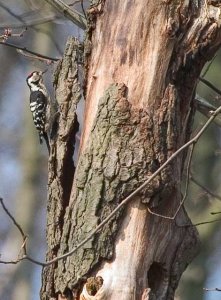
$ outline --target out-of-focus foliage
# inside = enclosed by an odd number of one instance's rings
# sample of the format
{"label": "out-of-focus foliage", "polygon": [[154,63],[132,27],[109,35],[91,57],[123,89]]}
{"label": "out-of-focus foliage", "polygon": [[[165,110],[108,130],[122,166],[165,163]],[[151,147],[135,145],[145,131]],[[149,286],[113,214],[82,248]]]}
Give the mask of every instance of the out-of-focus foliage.
{"label": "out-of-focus foliage", "polygon": [[[205,292],[202,288],[208,288],[221,287],[221,263],[220,259],[221,249],[221,221],[209,224],[197,226],[200,235],[201,243],[201,251],[189,267],[188,267],[181,280],[178,292],[181,300],[200,300],[204,299],[209,300],[217,300],[221,299],[221,292]],[[203,185],[216,194],[221,195],[220,183],[221,179],[221,128],[214,124],[212,124],[203,135],[195,148],[194,153],[191,170],[194,177]],[[189,196],[185,205],[188,213],[193,223],[198,223],[221,218],[221,215],[210,215],[211,212],[221,211],[221,201],[214,198],[209,195],[197,185],[191,181],[189,191]],[[214,84],[217,88],[221,89],[221,80],[220,76],[221,68],[221,51],[219,51],[207,73],[205,78]],[[217,106],[221,105],[221,97],[203,83],[198,84],[197,92],[211,103]],[[198,131],[200,127],[204,124],[207,119],[199,113],[196,113],[193,134]]]}

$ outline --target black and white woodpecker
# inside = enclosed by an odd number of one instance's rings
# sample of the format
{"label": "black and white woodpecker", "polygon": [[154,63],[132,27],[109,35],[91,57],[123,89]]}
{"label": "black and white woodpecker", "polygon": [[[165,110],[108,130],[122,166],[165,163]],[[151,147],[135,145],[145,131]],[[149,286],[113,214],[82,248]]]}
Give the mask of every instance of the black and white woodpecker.
{"label": "black and white woodpecker", "polygon": [[43,82],[43,72],[38,71],[34,71],[27,77],[26,82],[30,89],[30,107],[32,114],[34,123],[39,135],[40,142],[41,144],[44,137],[49,152],[50,154],[50,148],[49,141],[46,128],[46,114],[47,106],[49,103],[49,99],[46,88]]}

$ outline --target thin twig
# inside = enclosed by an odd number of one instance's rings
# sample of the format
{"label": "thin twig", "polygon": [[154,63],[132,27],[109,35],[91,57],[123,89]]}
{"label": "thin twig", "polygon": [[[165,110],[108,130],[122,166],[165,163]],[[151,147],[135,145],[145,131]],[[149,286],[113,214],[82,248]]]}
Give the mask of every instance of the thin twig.
{"label": "thin twig", "polygon": [[0,7],[9,13],[9,15],[10,15],[14,18],[21,22],[22,22],[22,18],[12,11],[9,7],[5,6],[5,4],[1,3],[0,2]]}
{"label": "thin twig", "polygon": [[185,144],[180,148],[173,154],[171,156],[160,168],[147,179],[144,183],[128,196],[113,210],[111,214],[100,223],[84,240],[70,251],[66,253],[47,262],[45,265],[46,266],[50,265],[73,254],[86,243],[99,231],[100,231],[107,222],[109,222],[113,216],[133,198],[143,190],[161,171],[176,157],[184,150],[190,146],[190,145],[195,144],[206,129],[216,116],[216,115],[220,113],[221,109],[221,105],[207,121],[205,124],[197,134],[190,141]]}
{"label": "thin twig", "polygon": [[14,224],[18,229],[22,236],[24,240],[25,240],[27,236],[25,234],[22,228],[15,219],[6,207],[4,203],[2,198],[0,198],[0,203],[2,206],[2,207],[6,214],[7,214]]}
{"label": "thin twig", "polygon": [[217,222],[221,222],[221,219],[214,219],[216,220],[207,221],[198,223],[192,224],[178,225],[178,227],[194,227],[202,225],[209,224]]}
{"label": "thin twig", "polygon": [[199,80],[202,82],[217,93],[217,94],[221,95],[221,90],[220,90],[214,86],[214,85],[207,80],[202,77],[199,77]]}
{"label": "thin twig", "polygon": [[75,24],[82,29],[85,30],[87,26],[87,22],[84,16],[74,9],[73,8],[71,9],[67,4],[60,0],[43,0],[45,1],[54,7],[61,13]]}
{"label": "thin twig", "polygon": [[208,116],[210,116],[209,112],[212,111],[213,111],[217,108],[204,98],[200,96],[197,93],[194,100],[194,103],[198,111],[199,109],[200,113],[202,109],[208,112],[207,115]]}
{"label": "thin twig", "polygon": [[187,166],[187,173],[186,180],[185,191],[182,199],[178,207],[173,216],[167,216],[154,212],[149,208],[147,208],[149,213],[156,216],[166,219],[174,220],[176,217],[181,208],[185,201],[187,197],[188,193],[189,182],[190,176],[190,170],[191,162],[193,154],[195,144],[196,143],[192,144],[191,150],[190,152],[188,161]]}
{"label": "thin twig", "polygon": [[216,291],[220,292],[221,290],[221,288],[203,288],[203,290],[208,291]]}
{"label": "thin twig", "polygon": [[[124,199],[96,228],[80,243],[78,245],[68,252],[44,263],[34,259],[28,256],[24,256],[23,259],[26,259],[38,265],[45,267],[57,262],[68,257],[72,255],[85,244],[111,220],[116,214],[120,210],[127,204],[147,186],[165,167],[180,154],[180,153],[191,145],[193,145],[196,143],[207,128],[214,119],[221,111],[221,107],[220,105],[213,113],[198,133],[189,141],[172,154],[165,163],[163,163],[161,167],[155,172],[141,185],[133,192]],[[159,217],[166,218],[165,216],[161,216]]]}
{"label": "thin twig", "polygon": [[[190,174],[191,160],[192,162],[193,153],[195,145],[196,144],[192,144],[191,147],[188,160],[187,165],[187,169],[186,182],[184,195],[180,204],[181,204],[182,206],[185,201],[187,197],[188,193],[189,182]],[[175,218],[177,214],[173,217]]]}
{"label": "thin twig", "polygon": [[24,232],[22,228],[12,215],[6,207],[2,198],[0,198],[0,203],[3,209],[8,216],[17,228],[19,231],[22,237],[23,241],[23,243],[21,247],[24,251],[24,254],[26,254],[26,244],[27,236]]}
{"label": "thin twig", "polygon": [[83,2],[84,0],[79,1],[81,2],[81,8],[82,10],[86,20],[87,20],[86,11],[85,13],[84,6]]}
{"label": "thin twig", "polygon": [[[40,24],[52,21],[58,18],[53,14],[51,17],[48,12],[47,15],[48,16],[43,17],[41,16],[40,11],[39,9],[33,11],[28,11],[28,13],[23,13],[25,14],[18,15],[12,11],[9,7],[5,6],[4,4],[0,2],[0,7],[6,11],[10,15],[15,19],[19,21],[22,24],[15,24],[11,23],[9,24],[5,24],[1,22],[0,29],[11,28],[18,28],[30,26],[40,25]],[[27,17],[28,17],[30,21],[25,21],[24,18]]]}
{"label": "thin twig", "polygon": [[81,2],[81,0],[77,0],[73,1],[73,2],[68,4],[68,6],[73,6]]}
{"label": "thin twig", "polygon": [[16,260],[4,261],[6,260],[0,260],[1,265],[2,264],[7,264],[5,265],[10,264],[17,264],[23,260],[26,259],[26,256],[22,256],[24,257],[19,258]]}
{"label": "thin twig", "polygon": [[192,175],[191,173],[190,180],[197,185],[202,189],[208,194],[213,197],[221,201],[221,196],[220,196],[216,194],[200,183],[199,182],[196,178],[192,176]]}
{"label": "thin twig", "polygon": [[2,43],[6,43],[6,42],[9,38],[10,37],[21,37],[25,34],[24,33],[27,29],[28,28],[23,29],[20,33],[13,33],[12,29],[11,28],[7,28],[4,30],[4,34],[0,35],[0,40]]}
{"label": "thin twig", "polygon": [[5,264],[16,264],[25,259],[30,261],[34,263],[39,265],[44,266],[44,263],[41,263],[30,257],[27,254],[26,244],[27,240],[27,236],[24,232],[22,228],[9,211],[5,205],[3,200],[4,199],[0,198],[0,204],[1,204],[3,209],[8,216],[12,221],[19,231],[22,237],[23,241],[22,245],[21,246],[20,251],[24,252],[20,255],[17,256],[19,257],[15,260],[6,261],[4,260],[0,260],[0,263]]}
{"label": "thin twig", "polygon": [[102,221],[84,240],[70,251],[62,255],[47,262],[45,265],[46,266],[50,265],[73,254],[86,243],[99,231],[103,228],[103,226],[109,222],[121,208],[122,208],[132,199],[138,194],[157,176],[173,159],[177,157],[180,153],[191,145],[196,143],[207,128],[214,119],[221,111],[221,106],[216,109],[213,114],[207,121],[198,133],[188,142],[181,147],[175,152],[174,152],[168,160],[155,172],[139,187],[122,201],[112,212],[109,216]]}
{"label": "thin twig", "polygon": [[210,214],[212,215],[221,214],[221,212],[211,212]]}
{"label": "thin twig", "polygon": [[[191,145],[190,153],[189,154],[189,158],[187,164],[187,169],[186,182],[184,195],[182,200],[180,204],[181,204],[182,206],[185,201],[187,197],[188,193],[189,184],[190,174],[191,164],[194,150],[195,144],[195,143]],[[175,218],[177,214],[173,217]]]}
{"label": "thin twig", "polygon": [[27,53],[22,50],[18,49],[17,52],[26,57],[33,60],[38,60],[43,62],[47,64],[48,65],[52,64],[53,62],[54,64],[54,61],[38,56],[30,54]]}
{"label": "thin twig", "polygon": [[36,17],[36,19],[28,21],[23,21],[22,23],[18,24],[17,23],[3,24],[0,25],[0,29],[8,28],[9,27],[13,29],[18,28],[23,28],[24,26],[28,27],[32,27],[43,24],[51,22],[57,20],[61,19],[60,18],[56,16],[52,15],[53,16],[40,17]]}
{"label": "thin twig", "polygon": [[6,42],[0,42],[0,45],[2,45],[13,48],[29,53],[37,57],[43,58],[49,60],[53,61],[57,61],[60,59],[58,58],[54,58],[38,53],[28,49],[26,47],[22,47]]}
{"label": "thin twig", "polygon": [[147,208],[149,213],[158,217],[160,217],[166,219],[174,220],[175,219],[177,215],[184,203],[188,194],[189,181],[190,173],[190,169],[193,153],[194,148],[195,144],[192,144],[187,165],[187,174],[184,196],[183,196],[181,201],[176,211],[173,216],[167,216],[160,214],[157,213],[152,211],[149,207]]}
{"label": "thin twig", "polygon": [[207,221],[194,224],[191,225],[193,226],[197,226],[202,225],[209,224],[217,222],[220,222],[221,220],[221,219],[214,219],[216,220]]}

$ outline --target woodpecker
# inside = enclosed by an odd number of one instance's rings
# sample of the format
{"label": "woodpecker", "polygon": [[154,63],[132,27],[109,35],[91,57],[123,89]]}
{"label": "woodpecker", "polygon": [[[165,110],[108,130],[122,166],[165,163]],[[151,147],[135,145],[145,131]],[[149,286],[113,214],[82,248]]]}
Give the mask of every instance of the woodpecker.
{"label": "woodpecker", "polygon": [[32,114],[34,123],[37,130],[39,134],[40,143],[42,144],[42,141],[44,137],[49,152],[50,154],[50,148],[48,136],[46,130],[46,110],[47,106],[49,103],[47,91],[45,86],[43,82],[43,77],[42,77],[44,72],[36,71],[34,71],[27,77],[26,82],[30,89],[30,107]]}

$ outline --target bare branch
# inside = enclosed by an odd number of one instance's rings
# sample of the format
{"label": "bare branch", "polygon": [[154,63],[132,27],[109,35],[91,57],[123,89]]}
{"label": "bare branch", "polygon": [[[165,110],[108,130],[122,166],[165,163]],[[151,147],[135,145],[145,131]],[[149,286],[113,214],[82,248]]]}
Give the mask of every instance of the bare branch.
{"label": "bare branch", "polygon": [[[48,63],[46,64],[50,64],[54,61],[60,60],[56,58],[52,58],[33,51],[26,49],[28,48],[18,46],[10,43],[6,42],[9,37],[22,37],[27,28],[25,28],[19,33],[15,33],[11,30],[13,29],[5,29],[4,34],[2,35],[0,35],[0,44],[14,48],[21,54],[32,59],[36,59]],[[48,34],[52,41],[55,45],[58,51],[60,52],[60,50],[58,45],[54,39],[46,32],[46,34]],[[36,30],[37,32],[37,29],[33,29]]]}
{"label": "bare branch", "polygon": [[[40,15],[41,10],[39,9],[34,10],[27,12],[29,13],[24,13],[20,15],[19,15],[15,13],[1,2],[0,3],[0,7],[6,11],[7,11],[8,14],[20,22],[20,24],[18,23],[14,23],[7,24],[1,23],[0,28],[0,29],[9,28],[19,28],[23,27],[39,25],[45,23],[52,21],[56,19],[60,19],[53,13],[47,13],[47,16],[44,16],[44,17]],[[27,18],[30,20],[25,20]]]}
{"label": "bare branch", "polygon": [[[80,248],[90,240],[96,233],[102,229],[105,224],[107,224],[116,213],[138,194],[160,173],[168,164],[184,150],[190,146],[195,144],[210,124],[221,111],[221,106],[220,106],[207,121],[198,133],[188,142],[181,147],[175,152],[174,152],[168,160],[155,172],[139,187],[122,201],[112,212],[109,216],[102,221],[83,241],[70,251],[59,257],[57,257],[47,262],[45,265],[46,266],[50,265],[73,254]],[[182,204],[182,201],[175,214],[176,216]],[[158,215],[160,217],[162,217],[167,218],[167,217]],[[170,219],[175,218],[173,217],[168,217]]]}
{"label": "bare branch", "polygon": [[20,33],[14,33],[11,31],[13,30],[8,28],[4,30],[4,34],[2,35],[0,35],[0,42],[5,43],[8,38],[11,37],[22,37],[24,33],[27,29],[28,28],[23,29]]}
{"label": "bare branch", "polygon": [[8,261],[0,260],[1,265],[2,264],[7,264],[5,265],[9,264],[11,265],[12,264],[17,264],[23,260],[25,259],[25,255],[24,257],[16,259],[17,260],[12,260]]}
{"label": "bare branch", "polygon": [[221,214],[221,212],[211,212],[210,214],[212,215]]}
{"label": "bare branch", "polygon": [[202,225],[209,224],[217,222],[221,222],[221,219],[216,219],[215,220],[207,221],[193,224],[189,224],[179,225],[176,226],[180,227],[194,227]]}
{"label": "bare branch", "polygon": [[208,291],[219,291],[220,293],[221,289],[219,288],[203,288],[203,290]]}
{"label": "bare branch", "polygon": [[15,13],[9,8],[4,4],[1,2],[0,3],[0,7],[6,11],[7,11],[9,15],[10,15],[16,19],[21,22],[23,22],[21,17],[19,16]]}
{"label": "bare branch", "polygon": [[29,54],[22,50],[18,49],[17,52],[24,56],[33,60],[38,60],[47,64],[48,65],[52,64],[53,62],[54,64],[54,61],[44,58],[43,57]]}
{"label": "bare branch", "polygon": [[58,61],[60,59],[58,58],[53,58],[39,53],[29,50],[25,47],[21,47],[10,43],[5,42],[1,42],[0,40],[0,45],[3,45],[9,47],[14,48],[18,50],[23,51],[27,53],[29,53],[37,57],[38,57],[48,60],[54,61]]}
{"label": "bare branch", "polygon": [[190,154],[189,152],[189,157],[187,165],[187,170],[186,183],[185,190],[183,198],[181,202],[183,204],[186,199],[186,198],[188,194],[189,181],[190,177],[190,171],[191,163],[193,155],[194,147],[195,147],[195,143],[191,145]]}
{"label": "bare branch", "polygon": [[205,110],[207,112],[206,115],[206,116],[210,116],[209,113],[212,109],[213,112],[216,108],[215,106],[210,103],[206,99],[202,97],[197,94],[196,95],[194,101],[194,103],[197,109],[198,110],[203,113],[202,111]]}
{"label": "bare branch", "polygon": [[83,0],[79,1],[81,2],[81,8],[84,14],[86,20],[87,18],[86,13],[84,7]]}
{"label": "bare branch", "polygon": [[0,198],[0,203],[2,206],[2,207],[6,214],[7,214],[14,224],[18,229],[22,236],[25,241],[27,236],[24,233],[23,229],[22,228],[15,219],[6,207],[4,203],[2,198]]}
{"label": "bare branch", "polygon": [[66,17],[79,27],[84,30],[86,29],[87,23],[85,17],[76,10],[72,8],[72,9],[65,3],[63,1],[59,0],[43,0],[45,1],[54,7]]}
{"label": "bare branch", "polygon": [[184,195],[174,215],[172,216],[167,216],[159,214],[154,212],[148,207],[148,212],[153,215],[166,219],[174,220],[176,217],[178,213],[185,201],[188,194],[189,181],[190,173],[191,159],[192,161],[193,152],[195,144],[194,142],[191,146],[191,148],[187,165],[187,174],[185,190]]}
{"label": "bare branch", "polygon": [[[194,146],[210,124],[221,111],[221,107],[217,108],[198,133],[189,141],[181,147],[169,157],[167,161],[155,172],[139,187],[133,192],[124,199],[109,215],[109,216],[104,219],[85,239],[70,251],[49,261],[45,262],[41,262],[32,258],[28,256],[25,256],[21,259],[25,259],[38,265],[45,267],[57,262],[68,257],[72,255],[85,244],[98,232],[114,217],[117,212],[127,204],[147,186],[168,164],[176,158],[179,154],[190,146]],[[172,217],[162,216],[155,213],[153,214],[159,217],[169,219],[174,219],[183,204],[183,200],[182,200],[174,216]],[[191,153],[188,165],[190,165],[192,155],[193,147],[192,148]],[[185,226],[195,226],[193,225],[182,225]]]}
{"label": "bare branch", "polygon": [[7,27],[14,28],[23,28],[24,26],[29,27],[31,27],[54,21],[58,19],[60,19],[59,18],[53,15],[51,16],[39,17],[39,16],[33,20],[27,21],[22,21],[21,24],[12,23],[8,24],[2,24],[0,25],[0,29],[9,28]]}
{"label": "bare branch", "polygon": [[207,80],[202,77],[199,77],[199,80],[202,82],[217,93],[217,94],[221,95],[221,90],[220,90],[214,86],[214,85]]}
{"label": "bare branch", "polygon": [[[201,113],[208,118],[211,116],[211,111],[217,110],[215,109],[218,108],[213,105],[208,101],[204,98],[203,98],[197,94],[196,95],[194,99],[194,104],[197,110]],[[220,116],[215,119],[214,118],[214,123],[219,126],[221,126],[221,120]]]}
{"label": "bare branch", "polygon": [[26,254],[26,244],[27,236],[24,232],[22,228],[15,219],[6,207],[4,203],[2,198],[0,198],[0,203],[3,209],[8,216],[12,221],[15,226],[16,226],[19,231],[21,235],[23,240],[23,245],[22,243],[21,249],[23,249],[23,253]]}
{"label": "bare branch", "polygon": [[0,198],[0,204],[1,204],[3,209],[8,216],[12,221],[19,231],[22,237],[23,241],[23,242],[20,249],[21,255],[19,254],[17,259],[15,260],[6,261],[4,260],[0,260],[0,263],[5,264],[16,264],[22,261],[23,260],[28,260],[38,265],[44,266],[44,263],[39,263],[41,262],[36,261],[27,255],[26,243],[27,241],[27,236],[24,232],[22,228],[9,211],[6,207],[4,203],[2,198]]}
{"label": "bare branch", "polygon": [[[190,146],[190,145],[194,145],[196,143],[207,128],[214,119],[221,111],[221,106],[220,106],[207,121],[205,124],[197,134],[190,141],[185,144],[175,152],[174,152],[168,160],[155,172],[139,187],[122,201],[112,212],[109,216],[102,221],[88,236],[87,238],[86,238],[74,248],[70,251],[45,263],[44,266],[48,266],[73,254],[80,248],[85,244],[98,232],[102,229],[105,224],[107,224],[116,213],[138,194],[160,173],[168,164],[184,150]],[[182,201],[180,205],[181,206],[179,206],[175,215],[176,215],[182,205]],[[159,217],[163,217],[166,218],[168,217],[158,215]],[[173,218],[169,217],[167,218],[172,219]]]}

